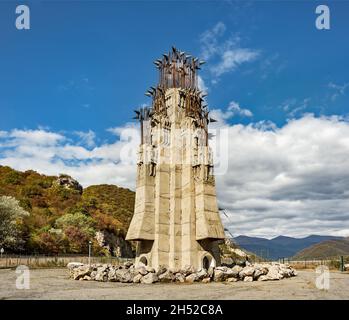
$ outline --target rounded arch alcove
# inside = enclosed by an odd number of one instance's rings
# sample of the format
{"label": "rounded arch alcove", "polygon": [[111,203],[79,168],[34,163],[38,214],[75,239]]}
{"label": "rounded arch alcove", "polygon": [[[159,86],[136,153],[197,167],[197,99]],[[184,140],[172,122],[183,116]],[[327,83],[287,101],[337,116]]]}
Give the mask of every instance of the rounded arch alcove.
{"label": "rounded arch alcove", "polygon": [[148,260],[146,256],[144,255],[139,258],[139,263],[141,263],[145,265],[146,267],[148,264]]}
{"label": "rounded arch alcove", "polygon": [[204,253],[201,259],[201,266],[207,270],[211,267],[216,267],[216,262],[212,255],[209,253]]}

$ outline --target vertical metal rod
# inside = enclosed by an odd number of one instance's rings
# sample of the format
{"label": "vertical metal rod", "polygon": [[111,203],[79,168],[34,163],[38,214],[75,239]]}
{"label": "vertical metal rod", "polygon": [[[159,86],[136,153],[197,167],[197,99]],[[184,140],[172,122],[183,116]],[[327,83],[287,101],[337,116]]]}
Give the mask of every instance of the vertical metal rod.
{"label": "vertical metal rod", "polygon": [[89,267],[91,264],[91,246],[92,242],[90,240],[89,242],[89,254],[88,261]]}
{"label": "vertical metal rod", "polygon": [[141,144],[145,143],[144,142],[143,126],[143,118],[142,114],[140,119],[141,127]]}

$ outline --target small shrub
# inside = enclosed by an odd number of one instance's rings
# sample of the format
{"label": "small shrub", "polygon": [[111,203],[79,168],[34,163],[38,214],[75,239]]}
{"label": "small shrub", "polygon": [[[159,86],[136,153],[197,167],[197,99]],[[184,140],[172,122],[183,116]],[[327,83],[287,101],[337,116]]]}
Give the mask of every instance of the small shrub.
{"label": "small shrub", "polygon": [[22,179],[21,174],[17,171],[10,171],[6,176],[4,180],[4,182],[12,185],[16,185],[20,184]]}
{"label": "small shrub", "polygon": [[38,196],[42,195],[42,191],[40,187],[38,185],[34,184],[29,184],[31,185],[24,186],[22,189],[22,194],[23,196],[28,197]]}

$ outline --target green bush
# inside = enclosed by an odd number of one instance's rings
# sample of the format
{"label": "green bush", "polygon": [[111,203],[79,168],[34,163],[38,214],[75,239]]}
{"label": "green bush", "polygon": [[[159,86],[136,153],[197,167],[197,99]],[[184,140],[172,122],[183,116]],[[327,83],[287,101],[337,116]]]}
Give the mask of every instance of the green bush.
{"label": "green bush", "polygon": [[22,194],[23,196],[30,197],[42,195],[42,191],[40,187],[38,185],[34,184],[30,184],[25,186],[22,188]]}
{"label": "green bush", "polygon": [[4,182],[13,185],[17,185],[21,183],[22,177],[21,179],[21,174],[17,171],[10,171],[5,177]]}
{"label": "green bush", "polygon": [[23,246],[23,241],[21,237],[22,223],[24,217],[30,214],[22,208],[19,204],[18,200],[12,197],[2,196],[0,198],[0,247],[4,247],[13,250],[19,249]]}

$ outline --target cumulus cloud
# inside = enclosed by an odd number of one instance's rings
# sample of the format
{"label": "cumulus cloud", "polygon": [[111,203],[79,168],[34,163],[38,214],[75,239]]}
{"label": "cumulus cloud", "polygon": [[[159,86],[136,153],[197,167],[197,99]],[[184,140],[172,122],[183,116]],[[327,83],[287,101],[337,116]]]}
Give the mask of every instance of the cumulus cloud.
{"label": "cumulus cloud", "polygon": [[311,114],[298,119],[290,121],[281,128],[270,125],[235,125],[229,127],[229,169],[225,174],[217,176],[217,186],[220,205],[229,211],[229,219],[223,217],[228,228],[234,235],[243,234],[272,237],[280,234],[294,236],[305,236],[311,234],[318,234],[349,235],[349,123],[338,117],[316,118]]}
{"label": "cumulus cloud", "polygon": [[87,131],[89,132],[76,131],[75,133],[79,138],[80,136],[81,142],[82,144],[87,146],[88,147],[94,147],[95,145],[95,140],[96,136],[94,132],[91,130]]}
{"label": "cumulus cloud", "polygon": [[212,67],[209,69],[214,77],[213,82],[216,82],[217,80],[222,74],[233,71],[242,64],[256,59],[259,54],[258,50],[247,48],[243,48],[240,46],[241,38],[236,35],[232,35],[223,40],[226,30],[225,23],[219,22],[211,29],[207,30],[201,34],[200,38],[201,48],[201,56],[207,60],[215,60],[215,62],[211,63]]}
{"label": "cumulus cloud", "polygon": [[45,131],[44,129],[34,130],[20,130],[14,129],[8,135],[11,139],[14,144],[36,145],[43,146],[49,146],[57,144],[60,141],[62,141],[66,138],[62,134],[51,132]]}
{"label": "cumulus cloud", "polygon": [[[131,131],[128,125],[123,129],[119,128],[109,129],[118,135],[114,142],[92,147],[95,143],[94,141],[95,135],[92,131],[69,134],[65,135],[41,129],[33,130],[19,130],[15,129],[8,132],[4,132],[0,137],[0,165],[7,165],[22,171],[32,169],[44,174],[55,175],[62,173],[66,173],[72,176],[85,186],[93,184],[108,183],[133,188],[135,184],[135,153],[139,141],[138,132],[134,127]],[[77,140],[73,138],[77,136],[81,138]],[[84,145],[81,145],[82,140]]]}
{"label": "cumulus cloud", "polygon": [[251,117],[254,115],[253,114],[250,110],[246,108],[242,108],[238,102],[232,101],[231,101],[226,109],[227,110],[217,109],[212,109],[211,112],[212,117],[221,123],[235,116],[247,117]]}
{"label": "cumulus cloud", "polygon": [[[220,206],[227,210],[228,217],[222,216],[223,222],[233,235],[244,234],[255,236],[273,237],[280,234],[292,236],[305,236],[311,234],[328,234],[349,236],[349,122],[338,116],[320,118],[308,115],[290,121],[281,128],[269,121],[263,121],[246,125],[230,125],[227,120],[240,106],[234,102],[230,110],[221,111],[220,124],[212,123],[213,127],[226,129],[229,134],[221,136],[226,140],[220,153],[228,158],[227,170],[216,176],[217,193]],[[10,166],[20,170],[33,169],[46,174],[68,173],[80,181],[85,187],[92,184],[109,183],[134,189],[136,168],[135,162],[139,136],[134,124],[126,124],[126,126],[108,129],[116,140],[89,148],[80,144],[80,139],[74,142],[73,135],[52,132],[46,129],[3,131],[0,136],[0,164]],[[211,146],[216,150],[215,141]],[[219,160],[216,153],[214,159]]]}
{"label": "cumulus cloud", "polygon": [[247,117],[252,117],[253,115],[253,114],[249,109],[243,108],[240,107],[239,103],[235,102],[236,101],[231,101],[228,107],[228,111],[232,112],[232,115],[239,115]]}

